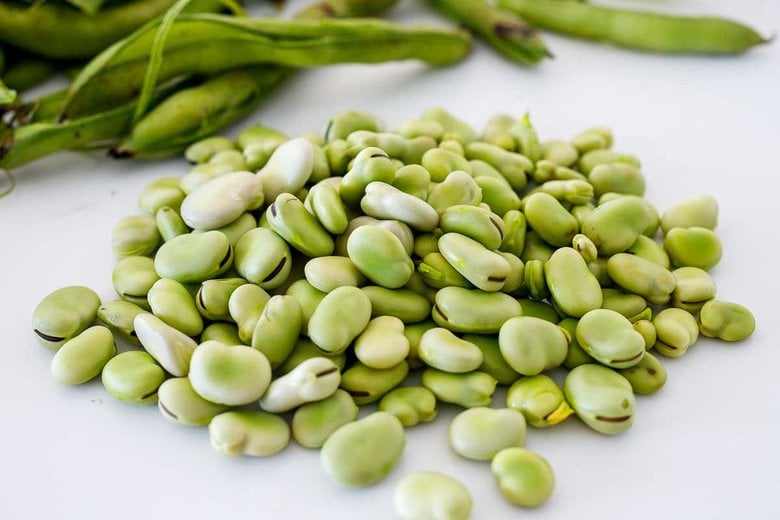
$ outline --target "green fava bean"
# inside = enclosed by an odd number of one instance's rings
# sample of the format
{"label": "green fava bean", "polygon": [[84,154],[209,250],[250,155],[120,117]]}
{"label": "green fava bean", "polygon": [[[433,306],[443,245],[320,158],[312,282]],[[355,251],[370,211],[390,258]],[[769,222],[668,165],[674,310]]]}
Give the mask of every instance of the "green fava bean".
{"label": "green fava bean", "polygon": [[499,248],[500,250],[514,254],[519,257],[522,255],[525,244],[527,222],[524,215],[519,210],[512,210],[505,213],[502,218],[504,225],[504,237]]}
{"label": "green fava bean", "polygon": [[180,187],[185,194],[195,190],[199,186],[219,176],[235,171],[233,167],[229,164],[223,163],[203,163],[194,167],[180,179]]}
{"label": "green fava bean", "polygon": [[77,336],[94,322],[100,303],[100,298],[95,292],[88,288],[81,286],[68,286],[54,291],[43,298],[33,311],[32,320],[32,329],[41,345],[51,350],[57,350],[67,341]]}
{"label": "green fava bean", "polygon": [[703,194],[688,198],[678,203],[667,210],[661,218],[660,226],[665,234],[674,228],[679,227],[685,228],[694,227],[701,227],[712,230],[716,228],[718,221],[718,205],[716,200],[710,195]]}
{"label": "green fava bean", "polygon": [[671,271],[676,280],[676,285],[672,295],[672,305],[692,313],[698,312],[705,303],[715,298],[716,294],[716,287],[715,283],[707,272],[697,267],[682,267]]}
{"label": "green fava bean", "polygon": [[455,232],[473,239],[479,242],[486,248],[494,251],[500,247],[504,238],[504,222],[500,217],[488,210],[477,206],[463,205],[456,205],[448,208],[442,213],[439,225],[443,233]]}
{"label": "green fava bean", "polygon": [[525,202],[524,213],[529,225],[548,243],[560,247],[569,245],[579,229],[577,221],[553,196],[542,192],[538,192],[529,196]]}
{"label": "green fava bean", "polygon": [[578,234],[573,237],[572,244],[572,248],[576,250],[580,254],[587,264],[589,264],[597,259],[598,253],[596,246],[589,238],[582,234]]}
{"label": "green fava bean", "polygon": [[239,337],[238,328],[235,324],[223,322],[214,322],[205,327],[200,336],[200,342],[202,343],[211,340],[215,340],[229,346],[245,344],[243,340]]}
{"label": "green fava bean", "polygon": [[597,279],[592,274],[582,256],[574,248],[564,247],[556,251],[544,265],[545,279],[555,304],[561,311],[570,316],[579,317],[591,310],[600,308],[602,304],[602,291]]}
{"label": "green fava bean", "polygon": [[740,341],[750,337],[755,329],[755,319],[750,311],[744,306],[731,302],[712,300],[703,305],[700,312],[700,330],[703,335],[709,337],[716,337],[725,341]]}
{"label": "green fava bean", "polygon": [[408,374],[409,368],[407,362],[403,361],[396,366],[385,369],[375,369],[358,362],[353,365],[342,374],[341,388],[347,391],[359,406],[377,401],[388,392],[400,384]]}
{"label": "green fava bean", "polygon": [[525,279],[525,267],[522,260],[517,256],[507,252],[498,251],[496,252],[506,260],[510,267],[509,275],[507,277],[501,291],[508,294],[513,294],[521,292]]}
{"label": "green fava bean", "polygon": [[292,350],[282,364],[274,369],[274,376],[282,376],[289,373],[302,363],[309,359],[316,357],[326,357],[332,361],[342,372],[346,364],[346,353],[335,354],[327,353],[318,348],[310,339],[301,336],[295,344]]}
{"label": "green fava bean", "polygon": [[157,402],[157,395],[158,389],[165,379],[165,374],[163,370],[148,353],[140,351],[127,351],[117,355],[107,362],[102,371],[102,382],[107,391],[119,400],[134,404],[152,404]]}
{"label": "green fava bean", "polygon": [[133,323],[138,339],[147,352],[169,373],[177,377],[188,375],[191,356],[197,346],[193,339],[149,313],[144,313],[136,316]]}
{"label": "green fava bean", "polygon": [[607,262],[607,273],[612,280],[625,290],[642,296],[652,304],[660,305],[669,301],[670,296],[676,285],[676,281],[673,274],[668,270],[655,263],[640,257],[626,253],[618,253],[609,258]]}
{"label": "green fava bean", "polygon": [[401,191],[422,200],[426,200],[431,181],[429,172],[423,167],[417,164],[409,164],[398,169],[395,173],[392,185]]}
{"label": "green fava bean", "polygon": [[207,426],[213,418],[227,410],[226,406],[208,401],[196,393],[187,377],[167,379],[158,389],[158,407],[162,415],[170,421],[179,424],[193,426]]}
{"label": "green fava bean", "polygon": [[470,174],[460,170],[456,170],[447,175],[446,179],[440,183],[432,185],[427,198],[427,202],[434,208],[439,216],[449,207],[459,205],[478,205],[482,199],[482,193],[481,189]]}
{"label": "green fava bean", "polygon": [[495,378],[499,385],[509,385],[513,383],[521,377],[506,361],[501,353],[497,337],[495,335],[465,334],[463,339],[477,346],[482,353],[483,360],[478,370],[486,373]]}
{"label": "green fava bean", "polygon": [[520,153],[534,162],[538,161],[541,157],[542,153],[541,145],[539,141],[538,136],[531,122],[529,113],[525,113],[523,117],[518,120],[510,129],[510,130],[516,141],[519,154]]}
{"label": "green fava bean", "polygon": [[517,410],[522,413],[528,423],[532,426],[541,428],[552,426],[561,422],[570,416],[574,412],[566,401],[562,390],[553,379],[546,375],[540,374],[535,376],[524,377],[514,383],[507,392],[506,403],[507,407]]}
{"label": "green fava bean", "polygon": [[563,363],[564,367],[571,369],[579,365],[596,362],[579,344],[576,337],[576,327],[579,320],[574,318],[565,318],[558,323],[558,326],[566,330],[570,338],[567,355]]}
{"label": "green fava bean", "polygon": [[132,344],[140,345],[134,327],[133,323],[136,316],[147,311],[132,303],[122,300],[116,300],[102,304],[97,311],[97,318],[115,334],[121,337]]}
{"label": "green fava bean", "polygon": [[552,494],[555,482],[552,470],[548,462],[537,454],[521,447],[512,447],[499,451],[491,462],[491,470],[495,477],[502,493],[513,504],[525,507],[537,507],[545,502]]}
{"label": "green fava bean", "polygon": [[417,268],[425,283],[430,286],[438,289],[450,286],[455,286],[467,288],[475,288],[459,271],[453,267],[441,253],[437,252],[433,252],[424,256],[423,260],[419,263]]}
{"label": "green fava bean", "polygon": [[236,244],[235,251],[234,266],[237,272],[248,281],[258,285],[262,288],[270,290],[280,287],[286,280],[290,274],[292,265],[292,256],[288,245],[276,232],[265,228],[254,228],[243,235]]}
{"label": "green fava bean", "polygon": [[231,320],[229,308],[229,300],[234,291],[248,282],[242,278],[218,278],[204,281],[196,294],[195,302],[198,310],[203,317],[210,320]]}
{"label": "green fava bean", "polygon": [[360,289],[353,287],[339,287],[326,295],[315,309],[308,323],[308,335],[318,347],[327,352],[338,353],[345,351],[352,341],[356,337],[365,329],[371,317],[371,303],[367,295]]}
{"label": "green fava bean", "polygon": [[360,130],[364,130],[374,132],[380,132],[382,129],[382,123],[377,117],[369,113],[353,111],[348,111],[330,118],[324,130],[324,142],[330,142],[336,139],[345,139],[353,132]]}
{"label": "green fava bean", "polygon": [[418,357],[429,366],[449,373],[466,373],[477,369],[482,364],[483,358],[481,350],[475,345],[463,339],[459,338],[447,329],[437,327],[426,331],[422,336],[418,346]]}
{"label": "green fava bean", "polygon": [[620,153],[607,149],[597,149],[586,152],[580,157],[579,164],[580,171],[589,176],[593,169],[599,165],[606,164],[628,164],[637,168],[641,167],[640,161],[632,155]]}
{"label": "green fava bean", "polygon": [[244,345],[228,346],[215,341],[209,341],[199,345],[192,354],[190,363],[189,378],[193,388],[201,397],[215,403],[231,406],[248,404],[259,399],[265,392],[271,381],[271,367],[266,357],[259,351]]}
{"label": "green fava bean", "polygon": [[654,346],[657,340],[657,333],[653,324],[649,319],[640,319],[633,323],[634,330],[636,330],[643,338],[645,342],[645,349],[648,350]]}
{"label": "green fava bean", "polygon": [[218,152],[225,150],[231,150],[235,148],[233,141],[228,138],[220,136],[213,136],[194,142],[185,149],[184,156],[186,160],[192,163],[206,163]]}
{"label": "green fava bean", "polygon": [[317,289],[310,284],[306,279],[294,281],[287,289],[286,294],[293,297],[299,303],[302,313],[301,333],[308,336],[308,322],[315,309],[326,295],[326,293]]}
{"label": "green fava bean", "polygon": [[212,419],[208,426],[211,445],[217,451],[225,455],[233,456],[238,455],[257,456],[261,457],[273,455],[286,447],[289,442],[290,434],[290,429],[284,419],[274,414],[258,411],[230,411],[218,415]]}
{"label": "green fava bean", "polygon": [[116,224],[112,230],[111,248],[114,254],[119,257],[136,256],[148,256],[154,251],[161,242],[161,238],[157,228],[156,221],[154,217],[150,215],[133,216],[125,217]]}
{"label": "green fava bean", "polygon": [[414,271],[414,265],[400,240],[391,232],[377,226],[361,226],[353,231],[348,240],[347,249],[349,257],[358,269],[370,280],[376,284],[391,289],[399,288],[406,284]]}
{"label": "green fava bean", "polygon": [[609,128],[602,126],[597,126],[585,130],[577,134],[571,141],[572,145],[581,153],[585,153],[592,150],[601,149],[610,149],[613,143],[613,136],[612,132]]}
{"label": "green fava bean", "polygon": [[481,141],[498,146],[509,151],[515,151],[516,147],[516,143],[514,138],[509,129],[515,124],[515,119],[512,115],[500,113],[493,116],[488,120],[482,132],[481,137]]}
{"label": "green fava bean", "polygon": [[427,388],[441,401],[458,405],[468,408],[489,406],[496,388],[497,380],[485,372],[476,371],[464,374],[454,374],[430,368],[423,372],[421,381],[423,386]]}
{"label": "green fava bean", "polygon": [[163,241],[166,242],[175,237],[190,232],[190,230],[176,210],[170,207],[165,206],[158,209],[155,215],[155,219],[156,225]]}
{"label": "green fava bean", "polygon": [[474,142],[467,145],[465,149],[466,158],[470,160],[481,160],[489,164],[498,170],[514,190],[519,191],[524,190],[527,184],[527,179],[528,173],[532,171],[534,167],[533,161],[528,157],[519,153],[511,152],[503,149],[498,146],[482,142]]}
{"label": "green fava bean", "polygon": [[647,302],[642,296],[635,294],[627,293],[619,289],[609,288],[603,288],[602,293],[603,299],[602,308],[611,310],[619,313],[627,318],[637,315],[647,308]]}
{"label": "green fava bean", "polygon": [[475,460],[490,460],[500,451],[506,448],[523,445],[526,435],[526,422],[523,414],[513,408],[495,409],[484,407],[474,407],[459,413],[451,422],[449,430],[450,445],[457,454],[465,458]]}
{"label": "green fava bean", "polygon": [[102,326],[93,326],[65,342],[57,351],[52,359],[50,369],[54,378],[61,383],[68,385],[75,385],[84,383],[99,375],[105,365],[116,353],[116,347],[110,330]]}
{"label": "green fava bean", "polygon": [[439,215],[436,210],[429,202],[404,192],[389,184],[375,181],[368,184],[365,188],[365,194],[360,201],[360,207],[367,215],[380,219],[398,220],[420,231],[427,232],[433,231],[439,223]]}
{"label": "green fava bean", "polygon": [[405,323],[415,323],[424,320],[430,316],[431,304],[425,296],[408,289],[389,289],[379,286],[367,286],[360,289],[369,298],[371,309],[371,316],[375,317],[384,315],[396,317]]}
{"label": "green fava bean", "polygon": [[323,356],[318,356],[303,361],[286,374],[273,380],[259,402],[261,409],[274,413],[281,413],[289,411],[303,404],[320,400],[328,397],[336,391],[340,382],[339,367],[331,360]]}
{"label": "green fava bean", "polygon": [[481,189],[482,195],[481,201],[487,205],[494,214],[503,215],[512,210],[519,210],[521,205],[520,197],[511,189],[507,189],[506,182],[489,177],[482,176],[474,179],[477,186]]}
{"label": "green fava bean", "polygon": [[438,183],[443,182],[451,172],[458,171],[462,171],[467,173],[471,173],[471,167],[467,159],[463,156],[451,151],[440,148],[435,148],[425,152],[422,157],[421,166],[429,172],[431,181]]}
{"label": "green fava bean", "polygon": [[434,121],[440,124],[445,130],[442,140],[452,139],[457,141],[462,144],[466,144],[476,140],[478,136],[472,127],[455,117],[445,109],[437,107],[426,110],[423,114],[420,119],[424,121]]}
{"label": "green fava bean", "polygon": [[609,368],[593,364],[585,364],[574,368],[567,375],[564,381],[564,394],[567,400],[579,418],[587,425],[598,432],[610,435],[618,434],[626,430],[632,425],[635,407],[635,399],[632,387],[626,378]]}
{"label": "green fava bean", "polygon": [[306,209],[301,201],[294,195],[287,193],[281,193],[267,209],[266,214],[270,227],[284,239],[290,245],[308,257],[327,256],[332,254],[334,249],[334,243],[332,238],[315,217]]}
{"label": "green fava bean", "polygon": [[498,332],[504,322],[511,317],[520,316],[522,312],[520,303],[509,295],[497,292],[486,292],[478,290],[471,290],[458,287],[446,287],[436,292],[435,303],[432,312],[432,318],[440,326],[454,332],[477,333],[487,334]]}
{"label": "green fava bean", "polygon": [[396,485],[393,501],[396,514],[403,520],[418,520],[422,519],[437,520],[466,520],[470,518],[472,507],[472,499],[466,487],[456,480],[448,476],[434,472],[419,472],[407,476]]}
{"label": "green fava bean", "polygon": [[526,233],[524,249],[521,254],[521,258],[524,262],[537,261],[543,263],[549,260],[556,249],[544,240],[535,230],[529,229]]}
{"label": "green fava bean", "polygon": [[150,214],[154,214],[163,207],[169,207],[177,211],[184,198],[185,194],[180,187],[180,179],[175,177],[164,177],[153,180],[144,187],[139,197],[138,205],[143,210]]}
{"label": "green fava bean", "polygon": [[155,256],[154,267],[160,277],[172,279],[182,283],[198,283],[215,277],[223,273],[233,264],[233,250],[227,237],[219,231],[209,231],[204,233],[191,233],[177,236],[162,245]]}
{"label": "green fava bean", "polygon": [[307,281],[315,288],[326,293],[342,286],[349,286],[358,287],[363,285],[367,281],[365,277],[348,257],[336,256],[326,256],[311,259],[307,261],[304,270]]}
{"label": "green fava bean", "polygon": [[339,186],[339,191],[342,201],[350,207],[357,207],[365,192],[365,188],[370,182],[378,181],[388,184],[392,183],[397,169],[393,162],[385,151],[376,147],[368,147],[359,152],[355,158],[350,169],[343,178]]}
{"label": "green fava bean", "polygon": [[262,181],[262,189],[267,200],[275,199],[282,193],[294,193],[303,188],[311,177],[314,167],[314,145],[304,138],[295,138],[283,143],[276,148],[262,169],[258,170],[257,177]]}
{"label": "green fava bean", "polygon": [[547,283],[545,278],[544,263],[540,260],[528,260],[524,266],[524,273],[523,286],[530,298],[539,301],[547,298],[549,294]]}
{"label": "green fava bean", "polygon": [[238,335],[242,344],[250,344],[257,324],[265,308],[271,297],[264,289],[253,284],[245,284],[238,287],[232,292],[228,301],[228,308],[231,318],[237,325],[237,329]]}
{"label": "green fava bean", "polygon": [[598,164],[589,172],[588,179],[594,189],[597,198],[606,193],[617,193],[640,196],[643,196],[645,192],[645,179],[638,167],[632,164],[616,162],[617,163]]}
{"label": "green fava bean", "polygon": [[338,389],[331,396],[319,401],[304,404],[295,411],[292,420],[292,430],[293,438],[301,445],[308,448],[320,448],[331,434],[344,425],[355,421],[358,416],[359,409],[350,395],[344,390]]}
{"label": "green fava bean", "polygon": [[697,341],[699,333],[699,327],[694,317],[689,312],[675,308],[667,308],[657,314],[652,321],[657,334],[657,339],[654,349],[666,357],[680,357]]}
{"label": "green fava bean", "polygon": [[557,165],[564,167],[569,167],[575,164],[579,158],[579,152],[574,144],[558,140],[550,140],[542,143],[542,159],[551,161]]}
{"label": "green fava bean", "polygon": [[670,267],[670,261],[669,256],[662,246],[658,242],[647,236],[641,235],[633,245],[625,251],[626,252],[649,260],[667,269]]}
{"label": "green fava bean", "polygon": [[595,309],[581,317],[576,327],[576,337],[579,344],[588,354],[603,364],[618,369],[630,367],[640,362],[645,352],[645,341],[641,334],[634,330],[633,326],[629,320],[617,312],[606,309]]}
{"label": "green fava bean", "polygon": [[682,228],[678,227],[668,231],[664,240],[664,248],[667,252],[673,264],[677,266],[688,266],[701,268],[706,271],[718,264],[722,256],[722,246],[719,238],[712,230],[701,227]]}
{"label": "green fava bean", "polygon": [[395,388],[383,396],[379,403],[379,410],[390,413],[398,418],[405,427],[413,426],[422,422],[429,422],[434,420],[437,414],[437,405],[435,395],[428,389],[421,386]]}
{"label": "green fava bean", "polygon": [[446,233],[438,240],[438,246],[441,253],[452,267],[478,288],[488,292],[500,291],[510,273],[510,264],[500,255],[484,247],[480,242],[458,233]]}
{"label": "green fava bean", "polygon": [[271,367],[275,369],[288,358],[296,344],[303,326],[303,319],[301,306],[293,296],[287,295],[275,295],[268,300],[263,308],[252,333],[251,346],[263,354],[269,362]]}
{"label": "green fava bean", "polygon": [[622,196],[599,205],[585,217],[582,226],[582,233],[592,240],[601,255],[609,256],[626,250],[634,244],[651,221],[651,216],[643,199],[635,196]]}
{"label": "green fava bean", "polygon": [[372,319],[354,342],[354,352],[359,361],[372,368],[383,369],[396,366],[406,358],[409,352],[409,341],[404,334],[404,323],[398,318],[391,316],[379,316]]}
{"label": "green fava bean", "polygon": [[203,321],[197,309],[193,298],[189,291],[180,283],[174,280],[162,278],[156,282],[150,289],[147,298],[153,314],[168,324],[189,336],[195,336],[201,333],[203,329]]}
{"label": "green fava bean", "polygon": [[148,291],[160,278],[155,269],[155,262],[151,258],[139,256],[131,256],[120,259],[112,271],[112,284],[117,294],[124,300],[135,304],[145,309],[150,309],[147,299]]}
{"label": "green fava bean", "polygon": [[663,365],[650,353],[646,352],[639,363],[631,367],[619,371],[629,382],[635,394],[649,395],[655,393],[663,387],[667,379],[667,372]]}
{"label": "green fava bean", "polygon": [[346,230],[348,223],[348,215],[339,195],[338,186],[326,180],[317,183],[309,191],[308,198],[312,212],[325,229],[332,234],[341,234]]}
{"label": "green fava bean", "polygon": [[561,203],[580,205],[589,203],[594,195],[594,188],[588,181],[577,179],[557,179],[544,182],[539,188],[539,190],[552,196]]}
{"label": "green fava bean", "polygon": [[569,340],[566,333],[556,325],[542,319],[528,316],[521,316],[508,319],[501,327],[499,333],[499,344],[501,352],[509,365],[521,375],[535,375],[547,370],[561,365],[567,354]]}
{"label": "green fava bean", "polygon": [[373,413],[362,419],[342,426],[333,433],[325,442],[320,453],[320,460],[324,471],[332,480],[344,486],[359,487],[370,485],[384,478],[400,459],[406,443],[403,426],[396,417],[388,413],[382,411]]}

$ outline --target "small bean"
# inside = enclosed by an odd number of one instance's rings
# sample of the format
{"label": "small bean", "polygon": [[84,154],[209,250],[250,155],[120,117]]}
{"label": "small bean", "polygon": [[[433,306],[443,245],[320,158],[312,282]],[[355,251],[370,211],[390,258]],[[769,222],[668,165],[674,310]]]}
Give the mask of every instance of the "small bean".
{"label": "small bean", "polygon": [[390,413],[397,417],[405,427],[413,426],[422,422],[429,422],[434,420],[437,414],[436,398],[430,390],[421,386],[414,386],[412,387],[405,387],[395,388],[383,396],[379,403],[379,410]]}
{"label": "small bean", "polygon": [[536,507],[542,504],[551,496],[555,482],[552,470],[548,462],[537,454],[521,447],[509,447],[497,453],[491,463],[491,470],[497,481],[502,494],[512,503],[524,507]]}
{"label": "small bean", "polygon": [[58,289],[44,297],[36,307],[32,316],[32,328],[40,344],[51,350],[57,350],[67,341],[77,336],[94,322],[100,305],[100,299],[96,293],[90,289],[80,286],[70,286]]}
{"label": "small bean", "polygon": [[63,343],[52,358],[50,369],[52,376],[61,383],[68,385],[75,385],[84,383],[99,375],[106,364],[116,353],[116,348],[113,337],[109,329],[98,325],[89,328]]}
{"label": "small bean", "polygon": [[735,303],[716,300],[711,300],[703,305],[700,312],[700,329],[703,336],[714,337],[727,341],[740,341],[751,336],[755,328],[755,320],[751,312],[745,307]]}
{"label": "small bean", "polygon": [[337,389],[333,394],[326,398],[318,401],[303,404],[295,412],[292,419],[292,433],[295,440],[304,447],[311,448],[318,448],[322,446],[330,435],[340,427],[357,419],[359,409],[350,395],[345,390]]}
{"label": "small bean", "polygon": [[434,472],[418,472],[405,477],[396,486],[393,499],[394,509],[399,518],[406,520],[418,520],[422,519],[437,520],[466,520],[471,516],[472,500],[467,489],[458,481],[445,475]]}
{"label": "small bean", "polygon": [[284,419],[273,414],[259,411],[231,411],[217,415],[210,421],[208,428],[211,444],[216,451],[226,455],[270,456],[279,452],[289,443],[290,429]]}
{"label": "small bean", "polygon": [[461,412],[452,420],[449,430],[450,445],[457,454],[465,458],[476,460],[490,460],[500,451],[506,448],[523,445],[526,434],[526,422],[523,414],[516,410],[511,408],[496,409],[483,407],[474,407]]}

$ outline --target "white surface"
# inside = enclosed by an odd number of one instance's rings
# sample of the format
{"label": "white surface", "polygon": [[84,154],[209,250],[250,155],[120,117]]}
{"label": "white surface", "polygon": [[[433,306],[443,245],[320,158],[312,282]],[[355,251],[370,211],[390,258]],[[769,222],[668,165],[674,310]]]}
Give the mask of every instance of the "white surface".
{"label": "white surface", "polygon": [[[648,56],[550,35],[546,39],[557,58],[531,70],[516,66],[476,43],[473,55],[458,66],[434,71],[412,63],[377,66],[346,66],[302,72],[275,93],[253,118],[292,134],[321,128],[329,115],[348,109],[369,110],[383,117],[390,128],[434,105],[442,105],[479,128],[496,111],[520,114],[529,109],[542,138],[567,137],[592,124],[607,124],[616,132],[616,149],[640,156],[648,183],[647,197],[661,210],[684,197],[706,191],[720,201],[719,233],[726,252],[713,272],[721,298],[743,303],[752,309],[759,325],[752,339],[734,346],[703,339],[680,360],[666,360],[670,382],[657,396],[639,397],[635,427],[617,438],[598,435],[573,418],[550,430],[530,430],[526,444],[551,462],[558,482],[553,498],[537,511],[517,510],[501,498],[487,464],[460,460],[447,447],[447,424],[457,410],[444,406],[435,424],[410,428],[404,459],[383,483],[366,489],[344,489],[328,481],[320,470],[317,453],[291,444],[282,454],[268,459],[225,458],[210,449],[206,429],[179,427],[164,421],[155,407],[130,407],[108,396],[98,381],[71,389],[57,384],[49,375],[50,352],[36,344],[29,326],[31,312],[42,296],[63,285],[82,284],[94,288],[103,298],[112,299],[110,231],[117,218],[136,212],[135,200],[144,183],[160,175],[181,175],[188,169],[184,162],[113,162],[100,155],[61,154],[19,170],[17,191],[0,202],[0,307],[3,360],[0,364],[0,518],[167,518],[392,519],[392,489],[401,477],[415,470],[439,470],[460,479],[473,493],[475,519],[536,518],[743,518],[779,518],[780,365],[777,327],[779,182],[777,153],[780,142],[780,44],[776,42],[737,58]],[[767,33],[780,30],[780,4],[770,0],[737,1],[632,2],[688,12],[731,15]],[[398,21],[436,20],[426,8],[420,16],[416,2],[405,1],[392,15]]]}

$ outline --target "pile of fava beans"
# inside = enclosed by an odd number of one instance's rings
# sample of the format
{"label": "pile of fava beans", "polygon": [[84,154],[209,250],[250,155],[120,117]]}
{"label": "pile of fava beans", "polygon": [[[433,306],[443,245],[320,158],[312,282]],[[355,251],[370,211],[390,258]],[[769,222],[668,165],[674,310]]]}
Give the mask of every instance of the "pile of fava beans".
{"label": "pile of fava beans", "polygon": [[[444,109],[434,108],[388,132],[374,115],[350,111],[331,118],[322,132],[294,138],[262,125],[245,129],[235,140],[213,136],[189,146],[185,157],[196,165],[183,177],[158,178],[141,190],[139,214],[118,221],[110,241],[118,260],[111,277],[118,299],[104,302],[91,289],[71,285],[46,295],[33,313],[33,330],[42,345],[54,351],[50,373],[63,384],[81,384],[100,376],[108,394],[132,404],[157,404],[163,417],[178,424],[207,426],[213,448],[228,455],[267,456],[282,450],[292,439],[307,448],[321,448],[321,467],[332,480],[347,486],[366,486],[381,480],[403,456],[406,428],[435,419],[439,402],[464,407],[450,425],[450,447],[464,458],[488,461],[503,495],[515,505],[530,507],[542,504],[554,490],[553,470],[543,458],[523,447],[527,428],[549,428],[574,416],[599,433],[617,435],[632,426],[636,394],[653,394],[667,381],[662,358],[683,356],[701,335],[735,342],[751,336],[756,322],[746,307],[716,298],[716,284],[707,272],[719,262],[723,249],[715,232],[719,206],[709,195],[693,195],[660,213],[644,198],[645,180],[637,157],[614,151],[609,128],[592,127],[567,140],[540,141],[528,117],[493,116],[480,134]],[[439,472],[406,475],[395,490],[394,507],[400,518],[469,518],[472,500],[464,485]],[[508,386],[505,403],[492,402],[497,385]],[[568,369],[561,385],[547,374],[556,367]],[[359,406],[378,404],[360,416]]]}

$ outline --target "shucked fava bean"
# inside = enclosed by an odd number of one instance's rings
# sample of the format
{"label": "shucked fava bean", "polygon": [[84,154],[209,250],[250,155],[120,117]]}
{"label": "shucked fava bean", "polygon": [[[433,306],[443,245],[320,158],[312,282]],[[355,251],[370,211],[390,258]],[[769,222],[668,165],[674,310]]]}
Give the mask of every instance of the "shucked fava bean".
{"label": "shucked fava bean", "polygon": [[521,447],[508,447],[498,452],[491,462],[491,470],[496,479],[502,494],[511,502],[522,507],[536,507],[542,504],[551,496],[555,482],[552,470],[548,462],[536,453]]}
{"label": "shucked fava bean", "polygon": [[412,474],[405,477],[396,485],[393,501],[395,513],[403,520],[467,520],[471,516],[472,500],[468,491],[461,483],[454,479],[439,473],[426,471]]}
{"label": "shucked fava bean", "polygon": [[725,341],[740,341],[751,336],[755,328],[755,320],[751,312],[745,307],[736,303],[717,300],[710,300],[702,306],[699,316],[701,334],[710,337],[716,337]]}
{"label": "shucked fava bean", "polygon": [[68,340],[78,335],[94,322],[100,303],[100,299],[96,293],[90,289],[80,286],[68,286],[54,291],[43,298],[33,311],[32,320],[32,328],[40,344],[51,350],[57,350]]}
{"label": "shucked fava bean", "polygon": [[514,446],[522,446],[525,440],[526,432],[526,422],[523,414],[512,408],[495,409],[484,407],[474,407],[461,412],[452,420],[449,430],[450,445],[457,454],[465,458],[476,460],[490,460],[502,449]]}
{"label": "shucked fava bean", "polygon": [[64,343],[52,358],[50,369],[54,378],[65,385],[74,385],[86,382],[99,375],[105,365],[116,353],[116,347],[110,330],[105,327],[97,325],[89,328]]}

